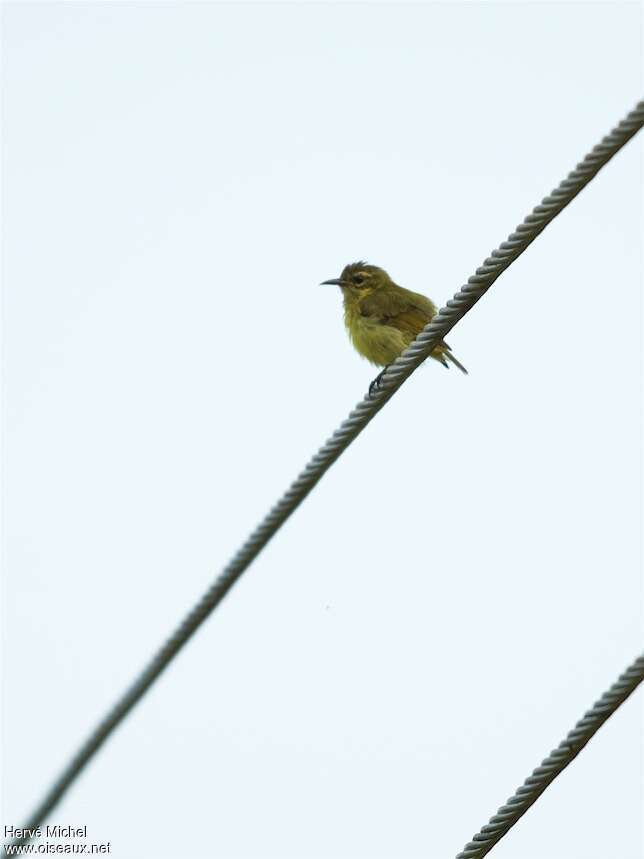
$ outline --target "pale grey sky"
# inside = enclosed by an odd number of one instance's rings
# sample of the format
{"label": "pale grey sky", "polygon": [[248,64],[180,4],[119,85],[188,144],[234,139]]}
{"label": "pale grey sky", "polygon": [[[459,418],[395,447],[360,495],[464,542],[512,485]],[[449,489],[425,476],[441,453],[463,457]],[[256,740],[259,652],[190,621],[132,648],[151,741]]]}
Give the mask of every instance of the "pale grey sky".
{"label": "pale grey sky", "polygon": [[[70,753],[219,571],[243,538],[360,397],[376,371],[354,353],[343,331],[340,294],[318,284],[358,257],[386,267],[398,282],[443,303],[520,220],[638,100],[642,82],[642,13],[640,4],[13,4],[3,6],[5,491],[3,823],[19,824]],[[449,338],[469,377],[432,365],[421,368],[338,462],[69,793],[49,823],[87,825],[89,842],[110,842],[113,859],[436,859],[454,855],[627,665],[641,647],[642,595],[640,566],[642,137],[629,145],[503,277]],[[628,702],[494,852],[495,859],[641,859],[641,693]]]}

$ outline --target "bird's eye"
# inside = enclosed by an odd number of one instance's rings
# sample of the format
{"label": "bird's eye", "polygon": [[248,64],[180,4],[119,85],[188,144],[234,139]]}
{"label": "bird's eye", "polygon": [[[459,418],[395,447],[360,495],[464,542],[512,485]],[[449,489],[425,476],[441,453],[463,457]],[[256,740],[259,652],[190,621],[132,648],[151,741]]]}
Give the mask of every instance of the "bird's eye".
{"label": "bird's eye", "polygon": [[354,283],[358,285],[360,285],[364,280],[364,276],[362,275],[355,275],[353,279]]}

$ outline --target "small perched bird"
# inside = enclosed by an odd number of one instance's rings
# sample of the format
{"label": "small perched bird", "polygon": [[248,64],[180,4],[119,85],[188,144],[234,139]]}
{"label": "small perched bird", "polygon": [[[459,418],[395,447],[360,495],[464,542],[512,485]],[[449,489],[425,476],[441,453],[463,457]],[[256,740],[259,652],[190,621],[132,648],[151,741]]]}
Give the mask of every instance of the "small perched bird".
{"label": "small perched bird", "polygon": [[[425,327],[437,313],[437,308],[429,298],[398,286],[382,268],[359,261],[346,266],[339,278],[327,280],[322,283],[341,286],[344,303],[344,320],[350,338],[356,350],[373,364],[385,367],[394,361]],[[466,374],[466,369],[454,356],[446,343],[441,340],[430,356],[449,368],[449,361]],[[370,387],[370,393],[377,386],[381,373]]]}

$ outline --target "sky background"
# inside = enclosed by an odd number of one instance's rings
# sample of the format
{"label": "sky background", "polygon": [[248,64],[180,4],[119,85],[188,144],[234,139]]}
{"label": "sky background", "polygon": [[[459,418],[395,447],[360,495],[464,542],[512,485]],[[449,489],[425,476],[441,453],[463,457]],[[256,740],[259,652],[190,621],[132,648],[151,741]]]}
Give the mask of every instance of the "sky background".
{"label": "sky background", "polygon": [[[353,352],[343,327],[339,291],[317,285],[360,257],[385,267],[398,283],[444,303],[528,212],[639,99],[642,87],[642,8],[631,4],[13,4],[3,6],[3,239],[4,323],[3,823],[19,825],[72,752],[222,568],[232,553],[364,392],[376,371]],[[48,823],[88,827],[88,842],[110,842],[114,859],[436,859],[455,855],[640,651],[643,616],[640,562],[641,469],[642,136],[617,156],[489,292],[448,339],[470,376],[429,364],[418,370],[321,482],[73,787]],[[493,852],[498,859],[641,859],[642,694],[638,692]]]}

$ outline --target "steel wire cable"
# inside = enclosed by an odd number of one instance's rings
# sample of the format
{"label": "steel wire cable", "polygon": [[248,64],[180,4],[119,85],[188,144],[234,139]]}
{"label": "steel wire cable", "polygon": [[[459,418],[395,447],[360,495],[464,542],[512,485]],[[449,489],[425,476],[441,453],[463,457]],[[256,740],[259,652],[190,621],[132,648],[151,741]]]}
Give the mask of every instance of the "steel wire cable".
{"label": "steel wire cable", "polygon": [[[227,593],[242,574],[340,455],[366,426],[410,375],[430,354],[435,346],[474,305],[506,269],[516,260],[555,217],[571,202],[599,171],[644,125],[644,99],[636,106],[525,219],[507,239],[484,262],[393,364],[386,369],[374,394],[365,396],[316,454],[235,554],[221,573],[73,756],[24,825],[24,829],[34,829],[46,818],[90,760]],[[29,839],[23,838],[14,843],[23,843]]]}
{"label": "steel wire cable", "polygon": [[644,655],[637,658],[633,663],[572,729],[556,749],[552,751],[490,820],[473,838],[456,857],[456,859],[482,859],[519,820],[553,781],[574,759],[604,723],[633,692],[644,679]]}

